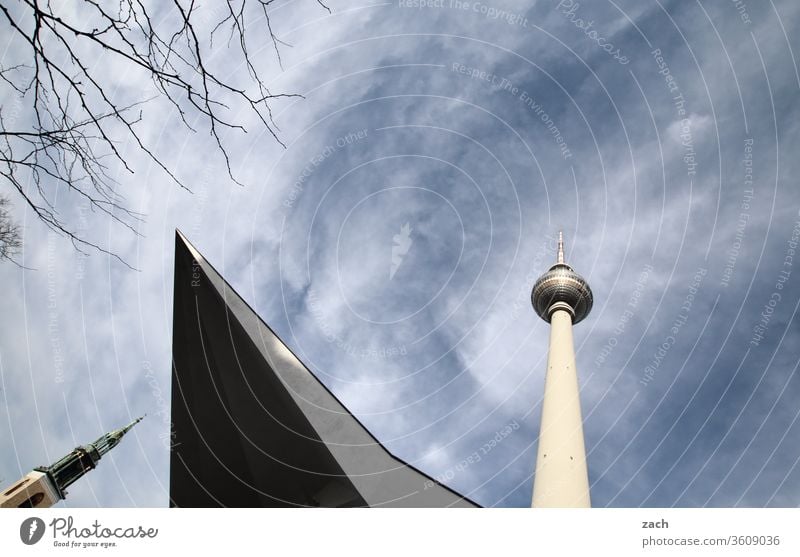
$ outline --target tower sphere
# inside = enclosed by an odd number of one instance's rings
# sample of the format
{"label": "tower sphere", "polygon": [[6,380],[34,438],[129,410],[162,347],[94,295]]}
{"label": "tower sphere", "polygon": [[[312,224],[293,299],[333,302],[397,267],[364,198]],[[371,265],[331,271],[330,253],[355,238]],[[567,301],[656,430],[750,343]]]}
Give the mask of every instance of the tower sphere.
{"label": "tower sphere", "polygon": [[584,319],[590,312],[593,304],[593,296],[590,288],[585,279],[564,262],[563,249],[563,238],[560,232],[559,241],[558,262],[554,265],[537,280],[533,288],[531,298],[534,309],[541,318],[549,323],[552,312],[557,309],[567,309],[572,315],[573,323],[577,323]]}

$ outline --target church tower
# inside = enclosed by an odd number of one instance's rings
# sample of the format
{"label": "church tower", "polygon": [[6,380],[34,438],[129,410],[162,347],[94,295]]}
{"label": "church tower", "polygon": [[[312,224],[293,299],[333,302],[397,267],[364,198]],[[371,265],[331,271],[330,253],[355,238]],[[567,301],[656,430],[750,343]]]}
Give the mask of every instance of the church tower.
{"label": "church tower", "polygon": [[37,467],[9,488],[0,494],[0,508],[47,508],[67,496],[66,488],[95,467],[101,458],[118,444],[127,432],[144,418],[140,417],[124,427],[105,434],[91,444],[80,446],[50,466]]}

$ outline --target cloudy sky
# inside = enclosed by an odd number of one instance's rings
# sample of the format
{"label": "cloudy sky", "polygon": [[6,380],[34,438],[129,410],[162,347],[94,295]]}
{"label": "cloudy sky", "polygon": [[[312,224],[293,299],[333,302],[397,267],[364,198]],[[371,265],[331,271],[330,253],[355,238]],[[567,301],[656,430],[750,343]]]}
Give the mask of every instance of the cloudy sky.
{"label": "cloudy sky", "polygon": [[[790,0],[761,2],[632,0],[591,2],[414,0],[331,2],[331,15],[309,0],[277,1],[269,8],[273,29],[284,42],[281,69],[254,18],[251,49],[272,89],[303,94],[272,104],[284,149],[242,111],[248,134],[226,134],[234,173],[243,185],[233,184],[201,121],[190,132],[167,102],[147,102],[139,131],[192,192],[181,190],[129,143],[121,145],[136,173],[112,167],[128,206],[147,215],[138,236],[101,218],[64,192],[52,191],[53,202],[86,238],[110,247],[138,272],[101,253],[83,257],[12,198],[25,235],[24,268],[0,265],[0,477],[3,485],[146,412],[148,416],[94,472],[71,487],[66,506],[166,506],[168,501],[168,439],[174,233],[178,227],[336,395],[395,454],[485,506],[530,505],[549,328],[530,307],[531,283],[554,262],[554,236],[563,228],[569,261],[594,289],[595,309],[574,329],[593,505],[603,507],[799,506],[800,502],[800,322],[796,315],[800,301],[800,73],[800,5]],[[154,92],[127,66],[101,59],[120,99],[149,99]],[[220,46],[214,60],[235,78],[247,71]],[[498,446],[467,467],[461,463],[498,435]],[[21,51],[6,44],[4,58]]]}

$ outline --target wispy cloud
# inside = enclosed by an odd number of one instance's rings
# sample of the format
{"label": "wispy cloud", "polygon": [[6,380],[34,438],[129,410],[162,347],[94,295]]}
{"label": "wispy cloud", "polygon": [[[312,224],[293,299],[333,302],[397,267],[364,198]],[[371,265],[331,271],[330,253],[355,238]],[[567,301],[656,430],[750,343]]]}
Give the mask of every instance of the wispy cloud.
{"label": "wispy cloud", "polygon": [[[144,412],[152,413],[90,476],[73,486],[67,505],[167,505],[169,420],[158,413],[169,390],[173,232],[178,226],[335,393],[396,453],[486,505],[527,506],[530,502],[548,331],[529,306],[530,286],[553,261],[552,233],[564,228],[570,263],[589,280],[595,294],[594,312],[575,329],[593,504],[600,506],[796,506],[800,501],[797,436],[798,352],[796,257],[790,250],[800,205],[792,180],[798,173],[798,8],[790,1],[747,7],[748,23],[733,4],[660,2],[581,6],[578,15],[631,61],[623,65],[552,2],[469,3],[469,7],[408,8],[395,3],[349,4],[316,16],[289,1],[275,8],[276,32],[294,47],[283,51],[285,71],[274,71],[270,87],[304,94],[274,107],[288,149],[281,150],[250,121],[248,136],[231,137],[234,167],[247,187],[232,185],[204,139],[186,133],[167,106],[148,105],[147,133],[195,194],[180,191],[139,159],[135,177],[124,177],[124,194],[149,217],[137,239],[87,214],[87,233],[106,239],[142,271],[131,272],[100,256],[81,258],[22,209],[28,271],[4,266],[0,350],[2,400],[0,475],[7,481]],[[758,345],[750,343],[774,292],[780,293]],[[752,150],[752,193],[748,195],[744,164],[748,139]],[[510,424],[518,424],[486,453],[480,450]],[[138,83],[123,81],[120,94],[137,96]],[[674,81],[670,84],[652,51],[658,49]],[[80,206],[67,199],[62,209],[80,218]]]}

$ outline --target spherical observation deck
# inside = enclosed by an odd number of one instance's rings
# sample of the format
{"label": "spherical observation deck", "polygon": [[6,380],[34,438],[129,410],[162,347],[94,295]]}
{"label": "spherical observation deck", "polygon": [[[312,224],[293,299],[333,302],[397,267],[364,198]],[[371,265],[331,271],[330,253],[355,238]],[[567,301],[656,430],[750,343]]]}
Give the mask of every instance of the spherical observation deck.
{"label": "spherical observation deck", "polygon": [[560,232],[559,237],[558,262],[554,265],[536,281],[533,288],[531,298],[534,309],[539,316],[549,323],[552,313],[558,309],[563,309],[571,313],[573,324],[580,322],[590,313],[593,303],[593,296],[590,288],[585,279],[564,262],[563,249],[563,238]]}

